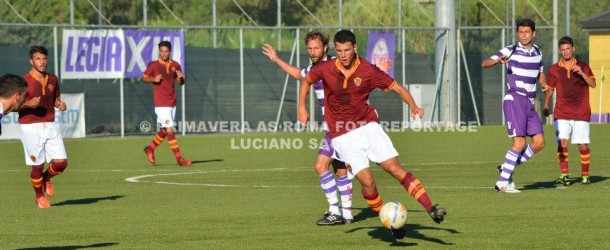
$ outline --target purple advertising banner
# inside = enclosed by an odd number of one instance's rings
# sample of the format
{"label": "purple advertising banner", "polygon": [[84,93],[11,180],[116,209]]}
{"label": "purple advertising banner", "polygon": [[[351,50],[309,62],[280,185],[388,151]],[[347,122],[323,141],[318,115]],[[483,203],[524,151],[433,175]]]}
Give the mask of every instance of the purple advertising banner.
{"label": "purple advertising banner", "polygon": [[169,41],[172,45],[171,58],[180,64],[183,70],[185,67],[184,31],[152,31],[148,30],[144,31],[138,30],[124,30],[126,52],[125,56],[125,78],[140,78],[145,70],[149,62],[158,59],[158,44],[162,41]]}
{"label": "purple advertising banner", "polygon": [[178,31],[107,30],[106,30],[64,30],[61,60],[61,79],[98,79],[131,78],[140,78],[145,70],[149,62],[158,58],[158,43],[162,41],[170,41],[172,45],[172,59],[180,63],[183,68],[185,67],[184,40],[184,31]]}
{"label": "purple advertising banner", "polygon": [[[396,65],[394,60],[395,50],[395,33],[391,32],[368,32],[367,55],[367,60],[374,64],[377,64],[382,61],[388,59],[392,61],[392,66]],[[387,74],[394,78],[394,68],[393,66]]]}

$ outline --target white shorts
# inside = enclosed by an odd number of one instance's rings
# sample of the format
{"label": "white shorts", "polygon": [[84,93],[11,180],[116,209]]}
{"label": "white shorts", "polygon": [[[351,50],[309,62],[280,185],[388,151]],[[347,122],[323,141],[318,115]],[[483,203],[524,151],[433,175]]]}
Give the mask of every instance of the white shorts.
{"label": "white shorts", "polygon": [[355,175],[361,170],[369,167],[369,160],[373,162],[380,163],[394,157],[398,156],[398,153],[394,147],[390,139],[381,126],[378,123],[372,122],[366,125],[350,131],[342,135],[332,139],[332,144],[338,155],[343,161],[351,166],[351,174]]}
{"label": "white shorts", "polygon": [[571,142],[573,144],[590,144],[589,131],[589,122],[585,121],[577,120],[568,120],[558,119],[557,124],[558,138],[564,140],[569,140],[570,134],[572,135]]}
{"label": "white shorts", "polygon": [[162,128],[171,128],[175,126],[174,117],[175,119],[175,112],[176,108],[174,107],[155,107],[155,112],[157,116],[157,122],[160,123]]}
{"label": "white shorts", "polygon": [[67,159],[67,157],[63,141],[58,129],[54,122],[40,122],[42,123],[20,124],[21,134],[20,140],[21,139],[24,149],[26,165],[33,166],[42,165],[45,161],[49,163],[54,159]]}

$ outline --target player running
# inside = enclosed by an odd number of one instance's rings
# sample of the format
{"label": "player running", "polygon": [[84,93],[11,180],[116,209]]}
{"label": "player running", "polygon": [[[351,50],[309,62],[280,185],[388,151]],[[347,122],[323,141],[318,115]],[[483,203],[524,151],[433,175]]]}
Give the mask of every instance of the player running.
{"label": "player running", "polygon": [[[68,166],[67,156],[62,137],[54,122],[55,118],[55,108],[64,111],[68,108],[65,103],[61,101],[57,75],[46,73],[48,52],[46,48],[41,46],[32,46],[30,50],[30,62],[32,66],[30,72],[22,76],[28,84],[27,93],[27,101],[19,112],[18,122],[20,123],[21,139],[24,149],[26,165],[31,166],[30,178],[35,192],[37,205],[41,208],[50,208],[49,200],[44,196],[54,197],[54,189],[51,183],[51,178],[62,173]],[[43,173],[45,161],[51,165]]]}
{"label": "player running", "polygon": [[161,127],[153,140],[148,146],[144,147],[144,151],[152,164],[156,163],[154,152],[155,148],[163,142],[167,138],[171,149],[176,159],[179,166],[190,166],[192,162],[182,157],[175,135],[173,128],[175,124],[174,120],[175,116],[176,104],[175,79],[182,85],[185,83],[185,77],[183,72],[179,63],[170,59],[171,47],[171,43],[167,41],[163,41],[158,44],[159,52],[159,59],[149,63],[142,77],[142,82],[147,83],[152,83],[153,87],[155,111],[157,118],[157,122],[161,124]]}

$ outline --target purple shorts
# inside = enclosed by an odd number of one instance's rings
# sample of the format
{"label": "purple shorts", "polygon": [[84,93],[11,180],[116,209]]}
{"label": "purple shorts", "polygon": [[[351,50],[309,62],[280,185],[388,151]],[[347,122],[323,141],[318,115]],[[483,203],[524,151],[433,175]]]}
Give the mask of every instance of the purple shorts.
{"label": "purple shorts", "polygon": [[324,155],[328,157],[332,158],[333,155],[335,151],[332,145],[329,133],[327,130],[325,137],[322,141],[319,148],[319,154]]}
{"label": "purple shorts", "polygon": [[539,134],[543,134],[543,130],[540,118],[534,107],[530,98],[516,94],[509,94],[504,97],[503,104],[503,111],[506,122],[507,132],[509,137],[520,137],[533,136]]}

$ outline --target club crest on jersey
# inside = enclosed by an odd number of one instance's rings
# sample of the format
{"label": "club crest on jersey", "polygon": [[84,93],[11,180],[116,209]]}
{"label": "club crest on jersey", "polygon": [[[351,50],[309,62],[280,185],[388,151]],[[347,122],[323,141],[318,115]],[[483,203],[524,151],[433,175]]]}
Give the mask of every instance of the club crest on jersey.
{"label": "club crest on jersey", "polygon": [[30,159],[32,162],[36,162],[36,157],[34,155],[30,155]]}
{"label": "club crest on jersey", "polygon": [[171,67],[171,71],[176,71],[176,68],[175,67]]}
{"label": "club crest on jersey", "polygon": [[358,88],[362,83],[362,79],[360,77],[356,77],[355,79],[354,77],[354,83]]}
{"label": "club crest on jersey", "polygon": [[54,87],[54,85],[50,84],[48,86],[49,91],[53,91]]}

